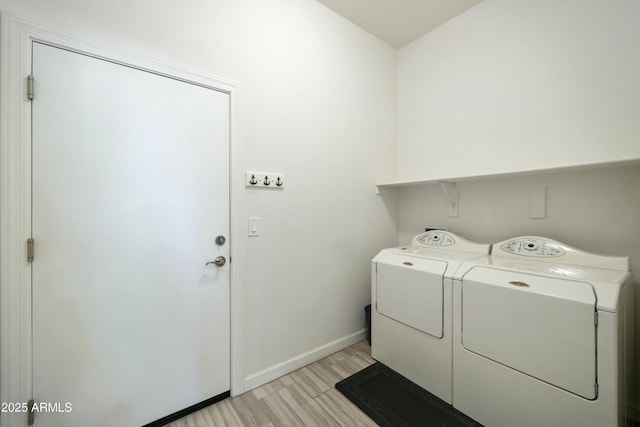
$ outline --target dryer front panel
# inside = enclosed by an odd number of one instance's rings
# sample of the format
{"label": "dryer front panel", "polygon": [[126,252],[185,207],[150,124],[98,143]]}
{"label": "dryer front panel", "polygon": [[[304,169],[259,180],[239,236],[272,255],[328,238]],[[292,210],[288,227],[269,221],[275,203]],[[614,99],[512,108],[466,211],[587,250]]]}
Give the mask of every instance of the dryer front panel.
{"label": "dryer front panel", "polygon": [[480,267],[475,267],[465,274],[462,284],[462,345],[468,350],[511,368],[588,399],[596,399],[596,298],[592,286],[587,283]]}
{"label": "dryer front panel", "polygon": [[377,265],[376,291],[377,295],[377,311],[383,315],[424,332],[438,338],[443,338],[443,279],[447,266],[446,262],[413,257],[390,253],[379,259]]}

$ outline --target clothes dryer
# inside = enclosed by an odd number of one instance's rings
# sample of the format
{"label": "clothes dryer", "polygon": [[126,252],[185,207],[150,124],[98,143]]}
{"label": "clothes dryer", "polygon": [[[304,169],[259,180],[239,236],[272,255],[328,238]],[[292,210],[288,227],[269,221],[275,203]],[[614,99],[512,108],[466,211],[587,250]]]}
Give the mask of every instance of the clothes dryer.
{"label": "clothes dryer", "polygon": [[544,237],[525,236],[512,239],[493,245],[490,264],[467,263],[457,270],[454,285],[453,406],[483,424],[494,427],[530,426],[584,427],[623,426],[632,425],[626,404],[632,401],[633,325],[633,289],[628,257],[609,257],[594,255]]}
{"label": "clothes dryer", "polygon": [[372,261],[372,357],[419,385],[448,403],[452,402],[452,276],[463,261],[484,257],[487,262],[490,245],[471,242],[450,232],[437,230],[432,230],[414,237],[410,245],[382,250]]}

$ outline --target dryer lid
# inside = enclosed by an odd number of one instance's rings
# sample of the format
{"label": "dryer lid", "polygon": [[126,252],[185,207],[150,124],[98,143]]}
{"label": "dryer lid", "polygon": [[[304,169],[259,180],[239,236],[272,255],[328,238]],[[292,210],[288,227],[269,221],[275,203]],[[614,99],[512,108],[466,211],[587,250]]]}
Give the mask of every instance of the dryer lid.
{"label": "dryer lid", "polygon": [[[618,309],[619,302],[624,287],[631,286],[633,282],[631,273],[621,271],[592,268],[540,262],[531,262],[524,260],[516,260],[512,258],[490,257],[482,257],[463,262],[453,276],[453,280],[461,280],[472,269],[481,265],[490,266],[495,270],[511,271],[513,275],[521,277],[525,275],[545,276],[557,279],[590,284],[595,292],[598,310],[603,310],[615,313]],[[562,290],[558,292],[568,292]]]}
{"label": "dryer lid", "polygon": [[558,299],[591,305],[595,308],[597,297],[594,288],[591,284],[584,281],[559,278],[533,274],[525,271],[496,269],[489,267],[478,266],[471,269],[462,277],[464,282],[472,281],[486,283],[490,284],[495,287],[513,291],[518,291],[530,294],[536,294]]}

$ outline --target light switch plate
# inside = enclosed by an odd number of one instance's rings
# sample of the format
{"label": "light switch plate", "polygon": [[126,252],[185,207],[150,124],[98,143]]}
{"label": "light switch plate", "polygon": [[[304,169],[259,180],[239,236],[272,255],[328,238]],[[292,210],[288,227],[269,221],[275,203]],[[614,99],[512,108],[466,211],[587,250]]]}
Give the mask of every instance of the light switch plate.
{"label": "light switch plate", "polygon": [[251,237],[255,237],[259,236],[258,224],[259,218],[258,218],[253,217],[248,219],[248,236]]}

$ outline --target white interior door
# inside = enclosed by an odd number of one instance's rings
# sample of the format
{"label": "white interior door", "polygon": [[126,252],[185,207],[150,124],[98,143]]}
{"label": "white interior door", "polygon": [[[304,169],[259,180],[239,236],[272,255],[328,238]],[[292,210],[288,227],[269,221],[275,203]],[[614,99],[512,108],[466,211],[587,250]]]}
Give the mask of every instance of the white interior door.
{"label": "white interior door", "polygon": [[141,426],[230,390],[229,266],[204,265],[218,256],[229,257],[229,244],[215,245],[215,236],[229,234],[229,94],[34,42],[33,59],[36,93],[33,103],[33,234],[37,254],[33,263],[33,393],[36,403],[60,403],[61,411],[37,413],[36,426]]}

